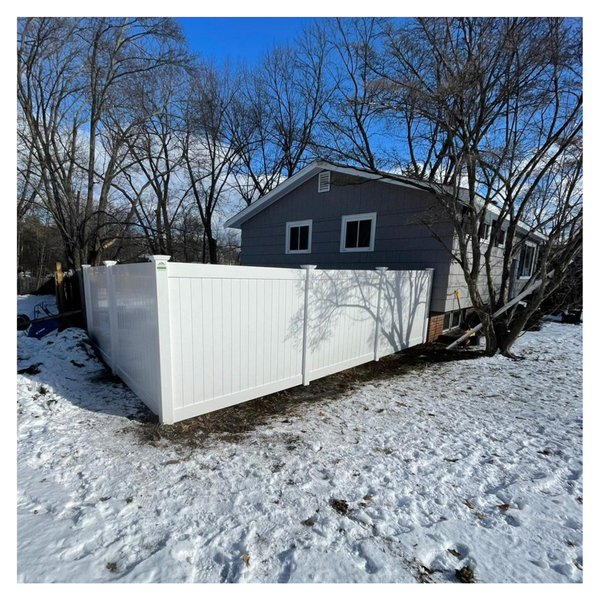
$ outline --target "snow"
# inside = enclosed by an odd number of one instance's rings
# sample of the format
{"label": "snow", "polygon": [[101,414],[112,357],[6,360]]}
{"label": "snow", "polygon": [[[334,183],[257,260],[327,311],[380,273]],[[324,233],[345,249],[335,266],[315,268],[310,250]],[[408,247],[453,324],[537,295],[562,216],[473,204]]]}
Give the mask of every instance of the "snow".
{"label": "snow", "polygon": [[52,295],[42,295],[38,296],[32,295],[17,295],[17,314],[27,314],[30,318],[34,318],[34,309],[37,304],[46,303],[52,311],[58,313],[55,297]]}
{"label": "snow", "polygon": [[[143,404],[96,359],[83,331],[71,328],[36,341],[18,333],[18,370],[38,363],[39,373],[18,375],[18,576],[19,582],[375,582],[456,581],[455,570],[470,565],[478,582],[582,582],[582,327],[546,322],[540,332],[526,333],[515,346],[520,362],[499,357],[435,364],[385,380],[365,384],[341,397],[322,397],[237,437],[213,434],[196,447],[163,440],[154,445],[141,434],[145,425],[137,418],[146,414]],[[39,298],[19,297],[18,312],[32,311]],[[331,507],[332,499],[345,500],[349,508],[344,516]]]}

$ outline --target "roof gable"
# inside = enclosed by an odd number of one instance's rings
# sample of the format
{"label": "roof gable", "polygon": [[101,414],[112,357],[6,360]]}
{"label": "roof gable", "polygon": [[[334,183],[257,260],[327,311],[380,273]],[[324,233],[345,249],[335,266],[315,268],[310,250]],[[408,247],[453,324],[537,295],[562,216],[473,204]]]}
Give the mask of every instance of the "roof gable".
{"label": "roof gable", "polygon": [[[324,170],[332,171],[338,173],[372,180],[387,184],[403,186],[424,191],[433,190],[434,184],[415,180],[391,173],[387,177],[383,174],[379,174],[353,167],[344,166],[322,160],[315,160],[259,199],[229,219],[224,223],[225,227],[240,229],[242,224]],[[519,222],[518,227],[519,232],[527,234],[531,232],[531,228],[524,223]],[[487,209],[488,214],[495,215],[500,214],[500,209],[491,203]],[[547,239],[541,232],[533,232],[531,235],[542,240]]]}
{"label": "roof gable", "polygon": [[326,170],[348,175],[374,180],[395,185],[407,186],[413,188],[422,189],[422,187],[417,185],[412,185],[407,181],[402,181],[385,177],[381,175],[350,167],[344,167],[325,161],[314,161],[243,210],[226,221],[224,226],[239,229],[242,224],[266,208],[322,171]]}

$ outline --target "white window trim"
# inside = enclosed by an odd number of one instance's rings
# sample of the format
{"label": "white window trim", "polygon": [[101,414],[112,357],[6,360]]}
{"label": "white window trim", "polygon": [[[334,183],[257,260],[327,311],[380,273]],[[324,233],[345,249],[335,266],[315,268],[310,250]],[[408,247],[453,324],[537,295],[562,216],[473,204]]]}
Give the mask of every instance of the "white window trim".
{"label": "white window trim", "polygon": [[[342,218],[340,248],[340,252],[374,252],[376,224],[376,219],[377,213],[373,212],[374,213],[367,213],[351,215],[343,215]],[[370,244],[369,248],[345,248],[346,228],[348,222],[353,221],[366,220],[371,218],[371,227]]]}
{"label": "white window trim", "polygon": [[[525,247],[530,247],[534,248],[531,261],[531,274],[527,275],[522,275],[518,277],[519,282],[520,281],[530,280],[533,274],[533,269],[537,259],[537,255],[538,247],[535,243],[526,242],[521,250],[522,252]],[[519,254],[519,262],[521,259],[521,253]],[[519,269],[522,267],[519,263]]]}
{"label": "white window trim", "polygon": [[[312,228],[313,220],[306,220],[302,221],[286,222],[286,237],[285,248],[286,254],[310,254],[312,247]],[[290,229],[293,227],[300,227],[303,226],[309,226],[308,243],[308,250],[290,250]]]}

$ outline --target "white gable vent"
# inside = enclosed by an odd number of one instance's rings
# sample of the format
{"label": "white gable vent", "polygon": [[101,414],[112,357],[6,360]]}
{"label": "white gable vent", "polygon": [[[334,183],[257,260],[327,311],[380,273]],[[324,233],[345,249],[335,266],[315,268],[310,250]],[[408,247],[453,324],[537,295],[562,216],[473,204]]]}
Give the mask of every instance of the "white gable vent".
{"label": "white gable vent", "polygon": [[318,193],[326,192],[330,192],[330,171],[324,171],[318,174]]}

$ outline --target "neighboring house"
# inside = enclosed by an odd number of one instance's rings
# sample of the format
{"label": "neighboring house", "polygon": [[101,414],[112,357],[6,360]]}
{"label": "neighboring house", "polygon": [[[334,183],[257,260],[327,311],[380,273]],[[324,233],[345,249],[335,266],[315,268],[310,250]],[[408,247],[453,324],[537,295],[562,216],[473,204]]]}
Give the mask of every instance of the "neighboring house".
{"label": "neighboring house", "polygon": [[[453,221],[442,213],[438,201],[432,193],[412,184],[410,179],[391,179],[351,167],[345,167],[316,160],[257,201],[227,221],[225,225],[242,231],[241,264],[249,266],[293,267],[310,263],[322,269],[372,269],[382,266],[397,270],[434,268],[428,341],[434,341],[441,333],[457,328],[464,310],[472,306],[460,266],[451,256],[447,248],[457,248]],[[519,292],[532,275],[537,255],[537,245],[545,239],[539,234],[532,234],[524,224],[518,227],[518,236],[529,237],[511,271],[511,298]],[[486,225],[480,229],[481,244],[488,244],[495,210],[492,206]],[[501,262],[503,255],[502,235],[492,255]]]}

